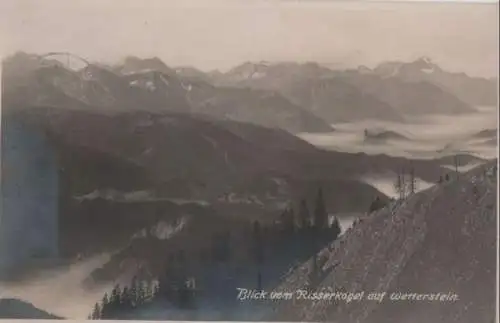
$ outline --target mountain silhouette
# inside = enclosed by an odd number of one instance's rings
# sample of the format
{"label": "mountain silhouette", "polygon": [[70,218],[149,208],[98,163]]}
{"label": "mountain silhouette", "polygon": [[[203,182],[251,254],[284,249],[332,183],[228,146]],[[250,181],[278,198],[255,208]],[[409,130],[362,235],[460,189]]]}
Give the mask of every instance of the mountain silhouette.
{"label": "mountain silhouette", "polygon": [[17,299],[3,298],[5,299],[0,299],[0,319],[38,319],[49,320],[64,319],[61,317],[59,317],[39,309],[27,302]]}

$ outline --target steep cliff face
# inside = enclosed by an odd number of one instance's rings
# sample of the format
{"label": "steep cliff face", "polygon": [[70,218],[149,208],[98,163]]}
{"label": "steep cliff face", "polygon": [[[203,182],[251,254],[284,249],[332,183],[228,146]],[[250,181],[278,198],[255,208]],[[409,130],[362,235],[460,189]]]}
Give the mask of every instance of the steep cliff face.
{"label": "steep cliff face", "polygon": [[[304,264],[288,277],[278,290],[294,290],[308,287],[314,291],[326,291],[365,292],[365,298],[369,292],[387,293],[381,302],[366,299],[351,302],[326,300],[317,301],[299,300],[284,302],[277,306],[273,319],[286,320],[378,323],[387,322],[409,323],[422,322],[489,322],[494,315],[495,304],[496,216],[496,177],[492,171],[494,163],[490,163],[483,167],[479,167],[448,183],[430,188],[410,197],[402,203],[393,205],[363,219],[345,234],[342,239],[319,254],[327,259],[322,269],[324,278],[313,284],[309,278],[311,263]],[[458,295],[454,301],[399,300],[390,299],[390,294],[405,293],[432,294],[438,293]]]}
{"label": "steep cliff face", "polygon": [[58,253],[58,169],[55,154],[43,134],[28,128],[18,121],[11,119],[7,121],[2,119],[2,170],[1,174],[2,206],[0,217],[0,274],[4,273],[21,265],[32,259],[42,260],[56,257]]}

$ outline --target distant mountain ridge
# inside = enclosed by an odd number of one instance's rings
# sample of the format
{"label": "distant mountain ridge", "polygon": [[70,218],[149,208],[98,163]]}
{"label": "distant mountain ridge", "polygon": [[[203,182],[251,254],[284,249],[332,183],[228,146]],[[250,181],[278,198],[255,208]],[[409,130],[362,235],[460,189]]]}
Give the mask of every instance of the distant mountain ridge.
{"label": "distant mountain ridge", "polygon": [[407,69],[405,64],[395,66],[391,63],[383,64],[374,70],[362,66],[357,69],[337,70],[331,70],[316,63],[288,63],[246,62],[217,77],[213,78],[213,82],[217,85],[254,88],[259,89],[272,89],[280,93],[291,101],[300,105],[331,123],[369,119],[377,119],[403,121],[406,115],[435,114],[450,114],[474,112],[474,108],[464,101],[455,96],[451,90],[440,85],[429,78],[406,77],[407,73],[398,73]]}
{"label": "distant mountain ridge", "polygon": [[469,104],[475,106],[496,106],[498,103],[497,99],[498,79],[490,79],[479,77],[471,77],[464,73],[454,73],[445,71],[432,61],[430,58],[424,57],[408,63],[398,61],[382,63],[372,70],[374,73],[383,77],[397,77],[406,81],[416,82],[425,81],[429,82],[451,92],[460,99]]}
{"label": "distant mountain ridge", "polygon": [[[57,106],[72,109],[96,110],[102,113],[114,113],[122,111],[133,110],[159,111],[163,110],[172,111],[188,110],[188,105],[181,91],[180,81],[172,78],[167,86],[163,81],[170,77],[161,71],[152,70],[146,73],[129,74],[125,76],[118,74],[110,68],[91,64],[79,70],[67,69],[59,63],[50,61],[46,62],[45,58],[34,55],[26,56],[21,53],[3,60],[3,69],[8,71],[2,74],[3,93],[2,97],[4,109],[33,105]],[[16,67],[28,64],[32,61],[33,69],[20,69]],[[17,78],[18,82],[12,82]],[[134,80],[138,86],[134,86]],[[169,92],[165,92],[168,87]]]}
{"label": "distant mountain ridge", "polygon": [[[203,97],[216,98],[210,102],[219,104],[205,111],[200,111],[200,103],[193,99],[192,89],[196,82],[203,82],[208,80],[192,69],[176,70],[169,67],[156,57],[145,59],[134,57],[127,57],[121,65],[105,66],[92,63],[80,70],[68,70],[59,61],[46,59],[42,56],[19,53],[3,61],[3,102],[6,109],[26,105],[40,105],[60,107],[71,109],[95,110],[102,113],[114,113],[128,111],[134,111],[196,113],[205,113],[217,118],[248,122],[269,127],[284,129],[291,132],[315,132],[332,131],[330,125],[318,117],[299,106],[294,105],[284,98],[277,98],[273,92],[244,93],[235,89],[232,94],[230,89],[217,89],[206,82]],[[197,76],[183,77],[181,71],[189,71]]]}
{"label": "distant mountain ridge", "polygon": [[240,122],[248,122],[272,128],[286,129],[293,133],[304,132],[330,132],[334,129],[322,119],[314,114],[305,110],[300,106],[291,102],[279,93],[275,91],[257,89],[224,87],[216,87],[203,81],[196,81],[192,82],[184,82],[188,87],[187,98],[191,105],[191,113],[208,115],[213,117],[224,116],[224,119]]}
{"label": "distant mountain ridge", "polygon": [[[213,85],[226,87],[247,87],[268,91],[275,91],[305,111],[300,114],[310,119],[315,115],[331,123],[373,118],[402,121],[405,114],[442,113],[446,114],[473,112],[472,106],[487,105],[496,105],[497,80],[470,77],[463,73],[452,73],[445,71],[425,56],[412,62],[386,62],[380,64],[372,70],[364,66],[349,70],[332,70],[317,63],[269,62],[247,62],[233,68],[225,73],[215,71],[206,73],[189,66],[174,68],[169,67],[157,57],[143,59],[129,55],[122,63],[109,67],[93,64],[79,73],[65,73],[62,64],[55,60],[44,59],[60,69],[39,73],[38,80],[51,78],[52,91],[66,88],[72,91],[62,91],[67,95],[75,97],[91,105],[98,103],[107,107],[119,101],[122,106],[126,103],[133,109],[165,109],[171,111],[185,111],[188,104],[185,99],[191,82],[203,82]],[[10,88],[19,87],[19,79],[31,78],[31,73],[40,68],[40,56],[19,53],[4,60],[4,78],[8,79],[5,89],[7,99],[12,98]],[[25,83],[24,88],[17,96],[33,96],[38,91],[50,92],[46,89],[33,90],[38,85]],[[263,112],[248,112],[246,121],[255,122]],[[63,83],[53,81],[56,76],[65,79]],[[327,125],[317,123],[319,131]],[[295,115],[295,123],[301,120],[301,116]],[[243,97],[238,108],[246,104]],[[167,87],[161,78],[169,79]],[[149,100],[145,99],[141,91],[147,93]],[[31,93],[26,93],[26,87],[33,89]],[[125,77],[121,82],[116,78]]]}
{"label": "distant mountain ridge", "polygon": [[445,115],[452,115],[476,112],[474,108],[462,101],[452,94],[429,82],[425,81],[406,81],[395,76],[387,77],[383,77],[376,74],[361,74],[354,71],[346,71],[340,78],[345,81],[370,94],[389,105],[395,107],[400,114],[412,116],[440,114]]}
{"label": "distant mountain ridge", "polygon": [[498,134],[498,130],[496,129],[487,129],[480,131],[473,135],[472,137],[475,138],[485,139],[496,138]]}
{"label": "distant mountain ridge", "polygon": [[336,78],[338,73],[316,63],[306,63],[302,64],[294,63],[255,63],[247,62],[232,69],[213,81],[218,85],[258,89],[271,89],[279,93],[293,102],[307,109],[331,123],[351,121],[369,118],[378,118],[394,120],[402,120],[402,118],[394,108],[372,96],[364,94],[355,87]]}
{"label": "distant mountain ridge", "polygon": [[409,140],[409,138],[395,131],[387,130],[372,130],[366,129],[364,133],[364,137],[365,141],[376,141],[395,140]]}
{"label": "distant mountain ridge", "polygon": [[157,57],[147,58],[141,58],[133,56],[127,56],[122,64],[115,65],[113,68],[114,71],[120,74],[132,74],[151,71],[156,71],[168,75],[176,74],[175,70],[167,66],[162,60]]}

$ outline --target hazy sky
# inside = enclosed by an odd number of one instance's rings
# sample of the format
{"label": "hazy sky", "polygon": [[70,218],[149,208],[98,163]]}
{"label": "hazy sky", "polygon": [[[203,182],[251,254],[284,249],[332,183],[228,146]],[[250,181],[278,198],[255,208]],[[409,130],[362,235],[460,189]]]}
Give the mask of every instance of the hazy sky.
{"label": "hazy sky", "polygon": [[333,66],[359,64],[371,66],[381,61],[398,59],[409,60],[423,55],[428,56],[444,67],[477,75],[494,76],[498,73],[498,4],[408,3],[371,3],[358,1],[342,2],[305,0],[301,1],[213,0],[0,0],[0,53],[6,54],[19,50],[31,52],[70,51],[92,60],[118,60],[127,55],[157,56],[170,65],[192,65],[205,70],[217,68],[224,69],[246,61],[275,60],[315,61]]}

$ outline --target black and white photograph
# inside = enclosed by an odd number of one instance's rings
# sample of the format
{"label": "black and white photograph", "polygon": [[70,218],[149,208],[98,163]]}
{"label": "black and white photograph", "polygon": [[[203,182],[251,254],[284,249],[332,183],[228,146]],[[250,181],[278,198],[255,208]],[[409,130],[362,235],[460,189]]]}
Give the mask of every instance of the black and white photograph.
{"label": "black and white photograph", "polygon": [[17,319],[70,320],[327,322],[338,323],[498,323],[498,83],[499,55],[498,2],[466,2],[273,0],[2,0],[0,4],[1,114],[0,321]]}

